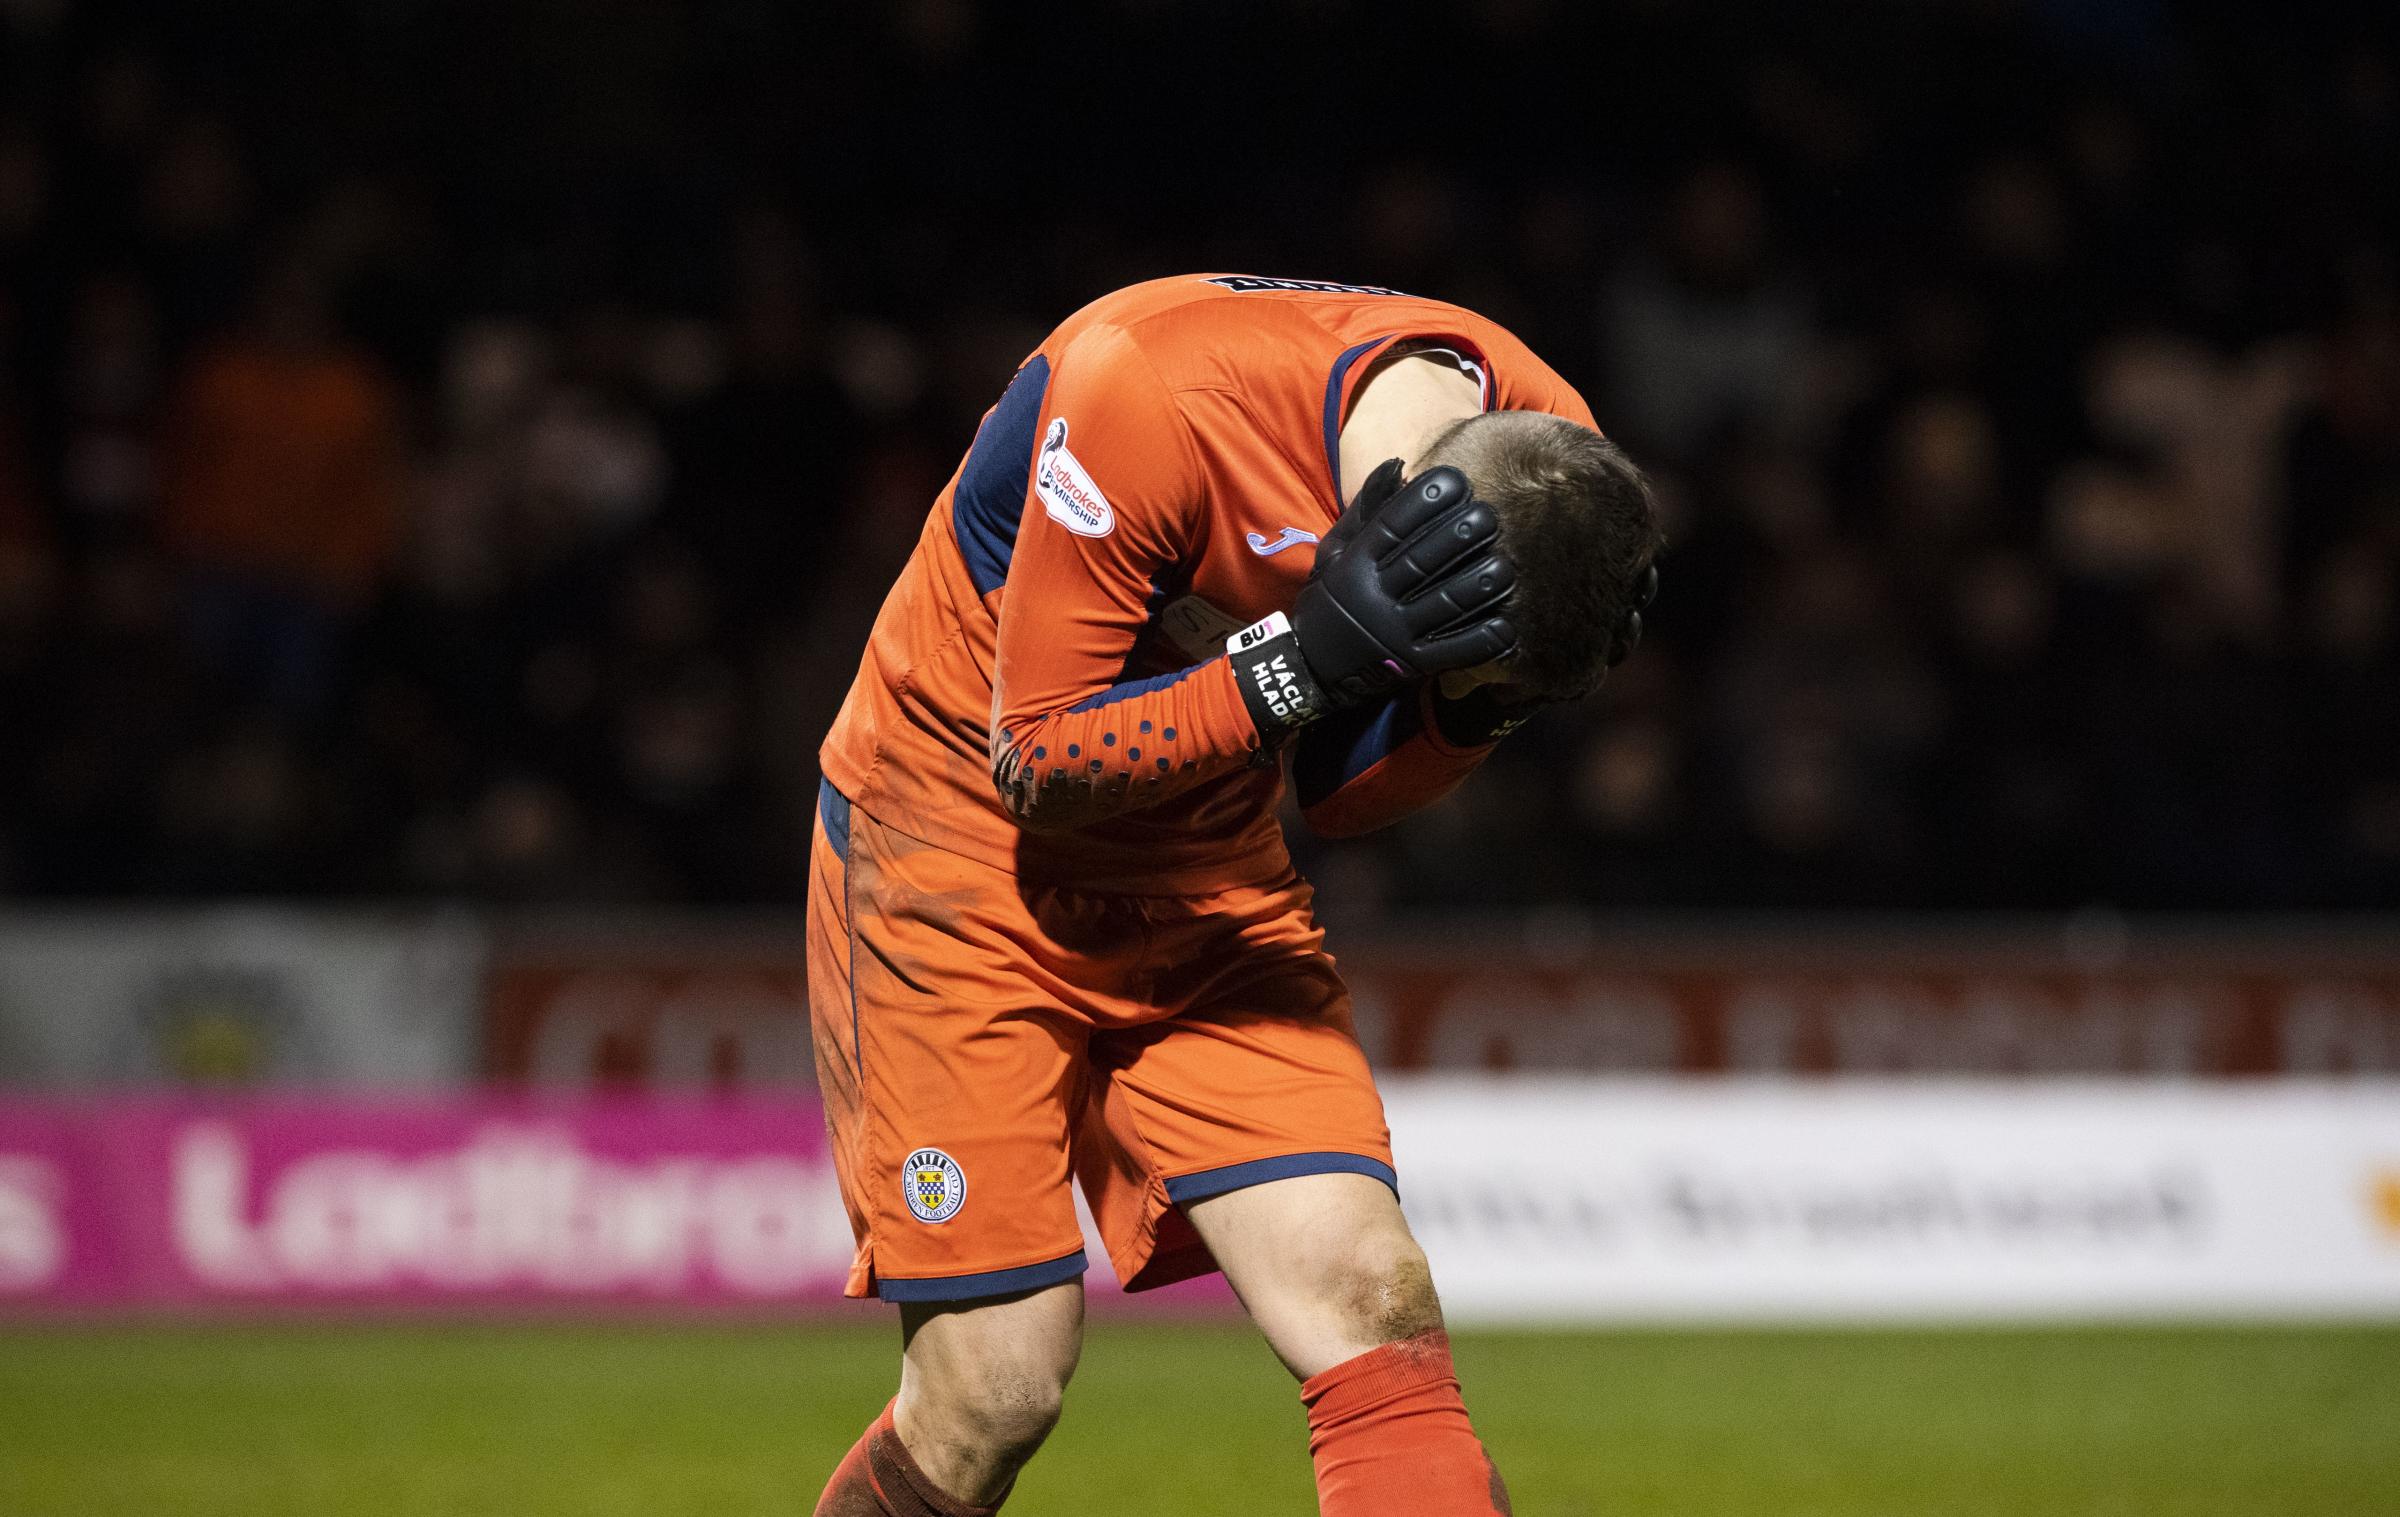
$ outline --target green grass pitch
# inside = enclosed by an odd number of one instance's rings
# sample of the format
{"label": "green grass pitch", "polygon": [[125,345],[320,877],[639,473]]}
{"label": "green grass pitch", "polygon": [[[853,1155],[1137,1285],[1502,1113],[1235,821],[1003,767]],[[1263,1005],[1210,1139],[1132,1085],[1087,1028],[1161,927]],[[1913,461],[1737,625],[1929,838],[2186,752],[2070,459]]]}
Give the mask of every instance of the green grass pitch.
{"label": "green grass pitch", "polygon": [[[2159,1329],[2027,1331],[1640,1331],[1465,1334],[1457,1352],[1472,1408],[1525,1517],[1934,1517],[2018,1514],[2160,1517],[2400,1514],[2400,1328]],[[855,1322],[790,1326],[238,1326],[15,1329],[0,1333],[0,1512],[12,1517],[567,1517],[805,1517],[828,1468],[889,1391],[896,1333],[863,1311]],[[1011,1517],[1300,1517],[1314,1511],[1295,1390],[1255,1338],[1237,1325],[1158,1326],[1095,1322],[1063,1426],[1020,1484]]]}

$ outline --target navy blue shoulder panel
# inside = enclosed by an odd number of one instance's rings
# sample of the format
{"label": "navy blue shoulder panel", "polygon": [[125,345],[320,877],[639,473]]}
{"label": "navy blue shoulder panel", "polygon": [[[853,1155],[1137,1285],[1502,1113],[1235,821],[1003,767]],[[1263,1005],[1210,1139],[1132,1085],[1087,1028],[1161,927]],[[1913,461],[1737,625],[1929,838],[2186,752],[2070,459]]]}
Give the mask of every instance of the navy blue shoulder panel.
{"label": "navy blue shoulder panel", "polygon": [[954,497],[954,527],[961,551],[977,593],[986,595],[1006,582],[1028,486],[1040,415],[1050,375],[1049,359],[1038,354],[1020,368],[981,427],[962,468]]}

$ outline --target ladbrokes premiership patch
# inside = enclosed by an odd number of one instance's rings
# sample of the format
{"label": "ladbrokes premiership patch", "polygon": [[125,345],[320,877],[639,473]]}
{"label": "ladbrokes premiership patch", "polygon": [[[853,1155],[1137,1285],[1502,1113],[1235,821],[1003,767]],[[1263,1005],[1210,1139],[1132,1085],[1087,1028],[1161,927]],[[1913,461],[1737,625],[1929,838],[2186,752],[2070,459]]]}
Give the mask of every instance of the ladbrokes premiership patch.
{"label": "ladbrokes premiership patch", "polygon": [[950,1220],[962,1208],[966,1193],[966,1181],[962,1167],[943,1150],[927,1147],[912,1152],[904,1162],[903,1175],[905,1198],[911,1213],[922,1222],[937,1224]]}
{"label": "ladbrokes premiership patch", "polygon": [[1067,446],[1068,422],[1060,416],[1053,419],[1039,451],[1036,473],[1036,489],[1047,514],[1078,535],[1097,537],[1108,535],[1114,528],[1113,508],[1088,473]]}

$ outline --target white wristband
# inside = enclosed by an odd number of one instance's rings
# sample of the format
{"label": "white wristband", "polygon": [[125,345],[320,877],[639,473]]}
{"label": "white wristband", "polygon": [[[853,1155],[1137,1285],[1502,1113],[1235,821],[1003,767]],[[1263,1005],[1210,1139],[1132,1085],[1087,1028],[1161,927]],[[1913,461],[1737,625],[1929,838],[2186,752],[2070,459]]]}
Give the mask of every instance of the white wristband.
{"label": "white wristband", "polygon": [[1242,653],[1274,637],[1288,633],[1292,630],[1289,619],[1282,611],[1272,613],[1235,633],[1226,640],[1225,651],[1230,654]]}

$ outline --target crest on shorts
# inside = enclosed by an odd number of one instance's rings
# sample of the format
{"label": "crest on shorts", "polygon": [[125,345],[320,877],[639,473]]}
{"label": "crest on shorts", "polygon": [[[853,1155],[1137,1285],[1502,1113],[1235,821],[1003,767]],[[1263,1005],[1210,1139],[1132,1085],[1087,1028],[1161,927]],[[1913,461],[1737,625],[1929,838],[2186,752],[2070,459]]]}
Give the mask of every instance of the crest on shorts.
{"label": "crest on shorts", "polygon": [[919,1221],[938,1224],[950,1220],[962,1208],[966,1193],[966,1179],[962,1168],[949,1154],[937,1148],[926,1147],[915,1150],[904,1161],[903,1174],[905,1198],[911,1212]]}

